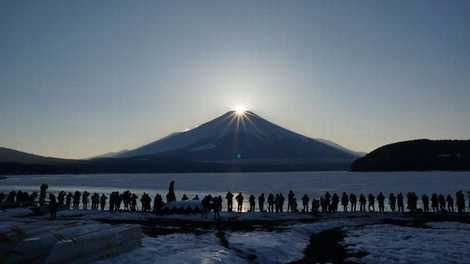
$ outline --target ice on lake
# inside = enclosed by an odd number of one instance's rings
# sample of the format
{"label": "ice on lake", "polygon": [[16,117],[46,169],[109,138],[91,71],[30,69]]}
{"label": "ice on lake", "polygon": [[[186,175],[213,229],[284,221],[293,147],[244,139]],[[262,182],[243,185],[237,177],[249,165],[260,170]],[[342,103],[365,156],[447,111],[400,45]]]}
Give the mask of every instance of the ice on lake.
{"label": "ice on lake", "polygon": [[161,191],[166,191],[171,180],[176,180],[176,190],[181,193],[214,193],[231,191],[236,192],[252,193],[287,192],[292,189],[297,193],[317,194],[326,191],[335,192],[376,193],[380,191],[385,192],[404,192],[413,191],[420,193],[440,192],[445,193],[454,192],[461,189],[470,191],[470,172],[368,172],[327,171],[329,172],[276,172],[254,173],[198,173],[176,174],[95,174],[73,175],[29,175],[7,176],[7,179],[0,180],[0,188],[4,190],[9,189],[37,190],[42,183],[49,183],[50,190],[79,189],[95,190],[104,192],[117,189],[121,190],[146,191],[150,192]]}

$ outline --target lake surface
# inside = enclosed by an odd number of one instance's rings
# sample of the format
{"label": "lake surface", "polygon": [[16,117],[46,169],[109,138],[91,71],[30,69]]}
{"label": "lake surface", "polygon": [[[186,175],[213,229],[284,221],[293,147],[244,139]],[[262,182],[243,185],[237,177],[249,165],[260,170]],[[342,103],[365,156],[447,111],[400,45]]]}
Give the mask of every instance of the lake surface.
{"label": "lake surface", "polygon": [[43,183],[48,183],[50,191],[64,191],[87,190],[91,192],[107,193],[117,190],[130,190],[137,193],[147,192],[153,196],[156,192],[166,193],[170,181],[174,179],[178,198],[184,193],[191,196],[195,194],[203,195],[209,193],[215,194],[224,193],[228,191],[249,194],[287,192],[292,189],[299,199],[305,192],[311,196],[317,196],[327,191],[332,192],[377,193],[381,191],[385,193],[414,191],[418,194],[438,192],[439,193],[454,193],[459,190],[470,191],[470,172],[370,172],[366,173],[360,172],[330,171],[328,172],[278,172],[256,173],[210,173],[166,174],[97,174],[75,175],[29,175],[9,176],[5,179],[0,180],[0,191],[8,191],[14,189],[19,189],[27,191],[39,191],[39,186]]}

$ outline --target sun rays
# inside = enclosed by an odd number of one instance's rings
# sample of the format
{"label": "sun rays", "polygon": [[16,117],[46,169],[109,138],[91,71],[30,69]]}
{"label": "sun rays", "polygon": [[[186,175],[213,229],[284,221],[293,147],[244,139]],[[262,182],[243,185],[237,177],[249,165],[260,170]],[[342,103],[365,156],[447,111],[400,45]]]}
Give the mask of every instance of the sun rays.
{"label": "sun rays", "polygon": [[245,115],[245,114],[247,110],[245,106],[239,105],[237,106],[236,106],[234,110],[236,115],[241,116]]}

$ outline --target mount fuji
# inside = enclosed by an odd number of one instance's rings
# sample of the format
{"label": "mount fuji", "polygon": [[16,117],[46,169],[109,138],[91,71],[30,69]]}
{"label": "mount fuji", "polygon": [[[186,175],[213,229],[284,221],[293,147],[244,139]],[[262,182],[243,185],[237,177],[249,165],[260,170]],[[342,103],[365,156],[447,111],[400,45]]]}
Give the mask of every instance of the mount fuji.
{"label": "mount fuji", "polygon": [[324,161],[345,162],[349,163],[359,157],[355,153],[335,144],[327,143],[322,140],[316,140],[294,132],[272,123],[250,111],[241,112],[232,111],[188,131],[175,133],[133,150],[121,152],[112,157],[123,158],[151,155],[197,161],[224,162],[261,162]]}
{"label": "mount fuji", "polygon": [[110,153],[90,159],[73,160],[45,157],[4,148],[0,148],[0,175],[27,174],[63,174],[86,173],[147,173],[228,172],[251,171],[300,171],[323,170],[347,170],[355,159],[359,157],[357,153],[344,148],[330,141],[310,138],[281,127],[266,120],[252,112],[240,112],[230,111],[221,116],[190,130],[173,134],[133,150]]}

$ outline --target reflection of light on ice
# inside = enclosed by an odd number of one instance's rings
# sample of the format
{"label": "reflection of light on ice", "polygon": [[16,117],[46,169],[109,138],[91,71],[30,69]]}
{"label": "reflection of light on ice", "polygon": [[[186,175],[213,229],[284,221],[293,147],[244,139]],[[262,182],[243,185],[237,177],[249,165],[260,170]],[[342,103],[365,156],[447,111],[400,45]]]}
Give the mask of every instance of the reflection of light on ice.
{"label": "reflection of light on ice", "polygon": [[148,237],[143,239],[143,247],[128,253],[121,255],[117,257],[97,262],[95,264],[145,263],[234,263],[247,263],[243,259],[237,256],[230,250],[220,245],[217,238],[214,234],[195,235],[193,234],[174,234],[170,235],[159,236],[154,238]]}

